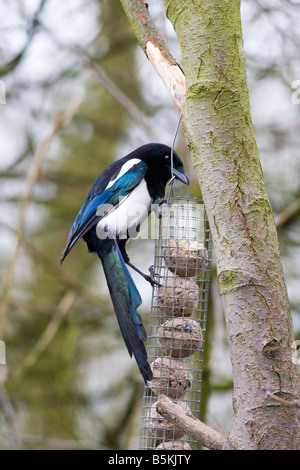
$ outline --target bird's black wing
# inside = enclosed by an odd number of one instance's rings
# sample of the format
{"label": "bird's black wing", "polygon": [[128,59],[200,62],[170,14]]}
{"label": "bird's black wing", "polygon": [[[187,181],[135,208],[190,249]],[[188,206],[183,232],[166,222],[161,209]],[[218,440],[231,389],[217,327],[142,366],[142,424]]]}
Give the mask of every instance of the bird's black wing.
{"label": "bird's black wing", "polygon": [[[115,210],[120,204],[142,180],[148,168],[147,164],[137,159],[131,161],[128,161],[123,165],[115,178],[112,176],[105,189],[90,199],[88,198],[77,215],[71,228],[66,245],[63,251],[60,260],[61,264],[67,255],[80,238],[81,238],[109,212]],[[122,167],[126,169],[126,171],[122,171]]]}

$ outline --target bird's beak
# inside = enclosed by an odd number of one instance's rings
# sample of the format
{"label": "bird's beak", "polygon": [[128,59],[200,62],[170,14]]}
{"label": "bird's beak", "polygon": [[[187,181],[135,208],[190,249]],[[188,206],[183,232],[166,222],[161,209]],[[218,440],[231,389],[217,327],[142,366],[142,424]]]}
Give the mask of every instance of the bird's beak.
{"label": "bird's beak", "polygon": [[189,179],[187,175],[183,169],[181,170],[180,171],[174,168],[173,171],[173,173],[175,177],[176,178],[182,182],[187,185],[189,185]]}

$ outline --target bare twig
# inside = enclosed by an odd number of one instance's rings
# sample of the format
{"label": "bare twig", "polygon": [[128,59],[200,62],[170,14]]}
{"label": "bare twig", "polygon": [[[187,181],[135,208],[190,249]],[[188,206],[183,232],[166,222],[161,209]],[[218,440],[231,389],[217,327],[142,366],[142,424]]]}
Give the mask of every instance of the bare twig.
{"label": "bare twig", "polygon": [[73,53],[76,53],[80,59],[83,65],[89,68],[93,71],[95,76],[99,83],[107,89],[107,90],[119,103],[128,113],[134,121],[144,128],[149,137],[153,139],[154,135],[150,124],[144,116],[133,102],[111,79],[101,67],[91,58],[84,54],[80,51],[78,49],[72,48]]}
{"label": "bare twig", "polygon": [[47,32],[53,41],[62,48],[69,51],[79,59],[83,66],[90,69],[94,74],[97,80],[116,100],[128,113],[131,118],[142,128],[152,140],[154,137],[151,125],[143,114],[134,103],[116,84],[107,74],[101,66],[93,58],[88,56],[85,52],[77,47],[71,46],[57,39],[53,32],[42,23],[40,22],[41,27]]}
{"label": "bare twig", "polygon": [[282,398],[271,392],[264,386],[263,385],[262,389],[266,394],[266,395],[279,403],[286,406],[293,406],[300,407],[300,401],[299,399],[295,399],[292,401],[287,400]]}
{"label": "bare twig", "polygon": [[[68,450],[85,449],[100,450],[104,450],[107,448],[102,446],[95,442],[83,440],[67,440],[55,439],[36,435],[26,434],[20,433],[19,436],[22,442],[30,444],[36,444],[45,447],[49,447],[58,450],[64,450],[64,449]],[[0,436],[6,438],[10,439],[10,432],[6,433],[0,433]]]}
{"label": "bare twig", "polygon": [[288,206],[285,210],[280,213],[276,219],[276,228],[280,228],[284,226],[299,213],[300,213],[300,199],[298,199]]}
{"label": "bare twig", "polygon": [[[109,302],[98,298],[100,297],[94,294],[94,293],[87,289],[85,285],[74,278],[65,270],[59,266],[57,262],[53,261],[42,251],[41,251],[23,236],[22,239],[22,244],[28,251],[32,255],[39,260],[39,263],[44,265],[46,269],[52,273],[57,279],[69,289],[76,291],[77,295],[81,297],[92,305],[97,307],[101,307],[101,310],[107,309],[107,311],[110,311]],[[17,231],[8,225],[4,223],[0,222],[0,226],[2,226],[9,230],[17,236]]]}
{"label": "bare twig", "polygon": [[69,290],[63,297],[60,303],[57,308],[55,313],[45,330],[35,345],[25,358],[20,367],[16,372],[13,377],[13,384],[20,379],[26,371],[34,366],[42,354],[47,348],[50,344],[55,336],[61,323],[70,310],[75,300],[76,296],[75,292]]}
{"label": "bare twig", "polygon": [[44,8],[47,0],[41,0],[40,4],[36,12],[33,16],[31,23],[28,29],[28,34],[27,39],[21,51],[12,59],[7,63],[0,67],[0,76],[4,76],[14,70],[19,64],[24,56],[30,45],[37,31],[39,23],[38,22],[38,17]]}
{"label": "bare twig", "polygon": [[4,385],[0,382],[0,404],[7,424],[8,432],[8,437],[11,450],[20,450],[20,444],[18,435],[16,427],[14,413],[13,409],[6,392]]}
{"label": "bare twig", "polygon": [[171,399],[164,395],[160,395],[156,408],[158,412],[177,427],[193,438],[203,446],[211,450],[222,450],[227,439],[221,434],[200,421],[192,415],[187,413],[184,409]]}
{"label": "bare twig", "polygon": [[0,306],[0,336],[3,335],[4,326],[8,311],[10,293],[13,282],[15,269],[22,243],[22,238],[24,233],[25,219],[28,206],[30,202],[34,186],[39,176],[42,164],[54,137],[60,126],[66,125],[72,118],[78,108],[79,104],[74,105],[64,113],[57,113],[54,117],[49,130],[46,136],[34,155],[32,163],[27,174],[24,195],[20,201],[18,217],[17,239],[16,246],[13,256],[10,263],[7,268],[3,281],[2,298],[2,302]]}

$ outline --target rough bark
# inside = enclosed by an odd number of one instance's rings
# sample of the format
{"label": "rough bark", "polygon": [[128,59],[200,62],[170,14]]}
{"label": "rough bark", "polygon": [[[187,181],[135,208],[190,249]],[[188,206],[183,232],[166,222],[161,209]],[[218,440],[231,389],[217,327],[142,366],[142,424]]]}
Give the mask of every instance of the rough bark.
{"label": "rough bark", "polygon": [[233,401],[234,415],[233,427],[228,440],[228,448],[249,449],[299,449],[300,435],[299,408],[287,407],[267,397],[263,388],[271,390],[274,395],[289,400],[296,399],[299,392],[299,369],[292,363],[293,341],[292,324],[274,220],[265,185],[252,125],[250,110],[240,16],[240,3],[236,0],[205,0],[200,2],[165,0],[167,14],[174,27],[181,45],[187,85],[184,117],[186,136],[192,154],[194,165],[201,187],[211,227],[217,262],[219,288],[222,296],[230,345],[234,385]]}
{"label": "rough bark", "polygon": [[[251,119],[240,16],[240,2],[236,0],[203,0],[199,3],[192,0],[164,0],[167,14],[175,29],[182,49],[184,70],[186,78],[186,100],[184,108],[185,133],[205,203],[212,233],[217,263],[219,288],[222,296],[230,346],[234,386],[233,397],[234,420],[232,430],[227,440],[226,449],[299,449],[300,433],[299,408],[295,406],[285,406],[285,402],[293,403],[298,397],[300,386],[300,376],[298,366],[292,363],[292,347],[293,337],[291,316],[281,261],[275,224],[263,177]],[[132,18],[138,38],[141,36],[139,21]],[[142,1],[122,0],[123,4],[134,3],[140,8]],[[149,30],[148,40],[154,32]]]}

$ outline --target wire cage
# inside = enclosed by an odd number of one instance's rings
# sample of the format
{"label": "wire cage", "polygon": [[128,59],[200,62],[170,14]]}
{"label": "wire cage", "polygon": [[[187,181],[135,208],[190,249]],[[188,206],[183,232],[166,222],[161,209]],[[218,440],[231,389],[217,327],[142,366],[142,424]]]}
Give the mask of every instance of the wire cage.
{"label": "wire cage", "polygon": [[203,356],[206,327],[212,246],[211,235],[203,200],[189,197],[177,197],[170,206],[162,205],[160,217],[156,219],[154,275],[160,285],[153,288],[147,347],[148,358],[153,372],[153,381],[145,385],[141,413],[139,449],[196,449],[197,443],[156,412],[156,402],[160,394],[164,394],[172,398],[195,417],[199,419]]}

